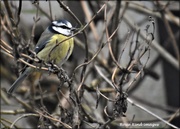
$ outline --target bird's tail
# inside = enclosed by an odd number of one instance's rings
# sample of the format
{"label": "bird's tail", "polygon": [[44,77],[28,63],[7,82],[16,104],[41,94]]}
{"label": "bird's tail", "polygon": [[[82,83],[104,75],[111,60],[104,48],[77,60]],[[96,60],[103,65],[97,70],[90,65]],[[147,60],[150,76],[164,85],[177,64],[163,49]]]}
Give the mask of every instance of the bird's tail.
{"label": "bird's tail", "polygon": [[8,91],[8,94],[12,94],[16,88],[18,88],[25,78],[32,72],[32,68],[29,67],[27,68],[26,69],[18,78],[11,86]]}

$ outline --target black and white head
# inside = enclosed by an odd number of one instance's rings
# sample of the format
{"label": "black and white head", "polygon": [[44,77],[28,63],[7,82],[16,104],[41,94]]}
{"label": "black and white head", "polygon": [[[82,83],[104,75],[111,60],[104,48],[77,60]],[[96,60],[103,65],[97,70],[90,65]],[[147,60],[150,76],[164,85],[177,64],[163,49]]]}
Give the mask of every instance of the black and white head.
{"label": "black and white head", "polygon": [[73,33],[75,29],[76,28],[72,27],[72,25],[69,21],[65,20],[59,20],[57,21],[53,21],[50,27],[50,31],[51,30],[55,33],[63,34],[63,35],[67,36],[71,36]]}

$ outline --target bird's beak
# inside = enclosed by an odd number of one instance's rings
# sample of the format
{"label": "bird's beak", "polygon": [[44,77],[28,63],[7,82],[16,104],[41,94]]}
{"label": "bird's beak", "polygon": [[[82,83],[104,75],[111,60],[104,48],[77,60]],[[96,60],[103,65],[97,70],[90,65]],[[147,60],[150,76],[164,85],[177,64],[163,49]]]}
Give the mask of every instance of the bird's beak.
{"label": "bird's beak", "polygon": [[78,29],[79,28],[72,27],[71,30],[73,32],[77,31]]}

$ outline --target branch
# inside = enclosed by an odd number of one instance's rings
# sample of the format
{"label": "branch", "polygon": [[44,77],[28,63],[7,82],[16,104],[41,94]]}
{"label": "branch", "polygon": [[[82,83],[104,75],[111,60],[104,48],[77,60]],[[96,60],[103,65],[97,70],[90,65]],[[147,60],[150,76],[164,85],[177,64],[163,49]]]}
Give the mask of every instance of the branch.
{"label": "branch", "polygon": [[165,123],[173,128],[177,129],[178,127],[161,118],[161,117],[155,114],[149,110],[140,105],[136,103],[133,102],[135,101],[131,100],[133,99],[127,98],[128,102],[129,102],[133,105],[131,106],[135,106],[143,110],[151,115],[155,117],[161,121]]}
{"label": "branch", "polygon": [[[161,47],[157,41],[155,40],[151,43],[151,47],[153,47],[161,56],[162,57],[167,61],[178,70],[179,70],[179,62],[171,55],[162,47]],[[134,26],[133,22],[128,19],[132,19],[128,16],[126,15],[124,15],[124,19],[129,26],[137,31],[138,31],[139,27],[138,26]],[[140,33],[140,36],[144,39],[146,39],[146,37],[144,33]]]}

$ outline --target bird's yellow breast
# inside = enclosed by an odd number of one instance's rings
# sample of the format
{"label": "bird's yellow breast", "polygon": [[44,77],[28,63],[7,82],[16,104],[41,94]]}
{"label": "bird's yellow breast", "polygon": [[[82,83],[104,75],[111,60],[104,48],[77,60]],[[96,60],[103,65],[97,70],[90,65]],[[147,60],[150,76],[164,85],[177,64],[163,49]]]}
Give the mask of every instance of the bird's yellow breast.
{"label": "bird's yellow breast", "polygon": [[53,35],[49,41],[43,49],[43,50],[38,53],[37,56],[42,60],[46,62],[52,62],[58,65],[61,65],[68,59],[72,52],[74,45],[74,43],[73,38],[71,38],[65,41],[63,41],[69,37],[60,34],[56,34],[54,35]]}

